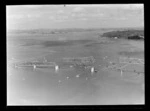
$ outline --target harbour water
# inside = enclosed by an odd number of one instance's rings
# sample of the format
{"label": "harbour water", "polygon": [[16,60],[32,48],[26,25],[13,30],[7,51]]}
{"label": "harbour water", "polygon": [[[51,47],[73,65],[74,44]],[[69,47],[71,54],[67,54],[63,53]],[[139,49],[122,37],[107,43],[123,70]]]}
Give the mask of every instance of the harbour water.
{"label": "harbour water", "polygon": [[[77,32],[78,36],[81,40],[75,41],[77,40],[69,41],[67,43],[67,39],[63,40],[59,40],[59,44],[55,46],[55,43],[49,38],[53,38],[53,35],[44,35],[37,37],[33,35],[35,34],[27,35],[31,37],[26,39],[29,41],[25,41],[22,38],[26,35],[21,35],[22,39],[17,35],[8,35],[7,48],[8,48],[7,57],[7,62],[9,67],[7,67],[7,101],[9,105],[90,105],[125,104],[144,104],[144,75],[144,63],[140,66],[136,64],[125,68],[124,70],[117,70],[127,63],[120,63],[120,58],[127,57],[127,54],[132,58],[138,58],[144,61],[144,50],[138,47],[137,48],[138,53],[135,52],[136,56],[132,53],[131,55],[129,52],[129,48],[133,48],[131,41],[112,39],[97,37],[97,38],[86,37],[84,36],[89,34]],[[25,45],[29,42],[36,40],[40,41],[37,44]],[[72,32],[67,34],[62,34],[61,37],[72,37]],[[15,46],[16,43],[24,43],[24,46]],[[138,75],[135,71],[141,71],[142,73]],[[88,40],[82,40],[83,36]],[[120,53],[118,53],[123,51],[127,53]],[[13,66],[18,63],[17,67]],[[54,33],[54,37],[58,36]],[[14,58],[13,60],[10,58]],[[141,69],[138,67],[142,67]]]}

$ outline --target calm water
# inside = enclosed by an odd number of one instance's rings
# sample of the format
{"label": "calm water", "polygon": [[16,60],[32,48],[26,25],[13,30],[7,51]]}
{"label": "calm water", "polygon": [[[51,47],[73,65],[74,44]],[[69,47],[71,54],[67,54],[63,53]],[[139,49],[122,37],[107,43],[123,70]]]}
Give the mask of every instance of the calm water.
{"label": "calm water", "polygon": [[[8,36],[7,43],[7,47],[8,63],[15,61],[30,61],[34,60],[43,61],[45,57],[45,60],[52,62],[56,62],[60,66],[60,70],[57,72],[55,72],[54,68],[42,68],[33,70],[33,68],[19,69],[8,67],[7,74],[7,99],[8,105],[71,105],[86,105],[90,104],[94,105],[111,104],[144,104],[144,91],[143,87],[144,83],[144,74],[139,75],[139,76],[131,71],[130,73],[125,72],[122,77],[119,71],[103,70],[104,68],[108,66],[110,61],[119,62],[119,57],[129,56],[130,57],[144,58],[144,51],[140,49],[137,49],[133,46],[129,45],[129,41],[121,40],[110,40],[103,38],[97,39],[97,35],[92,33],[94,38],[91,38],[92,34],[86,38],[87,34],[78,32],[77,37],[83,40],[71,40],[67,41],[66,39],[62,41],[52,41],[55,37],[69,37],[69,35],[58,35],[40,36],[36,37],[32,35],[28,35],[26,39],[24,34],[19,36],[14,35]],[[98,72],[91,75],[90,69],[85,69],[78,67],[71,67],[67,64],[63,64],[63,58],[70,57],[87,57],[92,55],[96,61],[93,65]],[[135,51],[129,52],[131,47],[137,50]],[[143,68],[140,69],[143,70]]]}

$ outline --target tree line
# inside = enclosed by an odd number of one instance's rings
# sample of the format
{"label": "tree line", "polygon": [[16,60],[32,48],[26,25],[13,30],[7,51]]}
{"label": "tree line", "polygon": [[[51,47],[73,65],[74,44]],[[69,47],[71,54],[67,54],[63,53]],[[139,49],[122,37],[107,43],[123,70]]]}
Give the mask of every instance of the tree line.
{"label": "tree line", "polygon": [[144,36],[144,30],[126,30],[124,31],[115,31],[107,32],[102,34],[102,37],[106,37],[115,38],[113,37],[122,38],[128,38],[130,36]]}

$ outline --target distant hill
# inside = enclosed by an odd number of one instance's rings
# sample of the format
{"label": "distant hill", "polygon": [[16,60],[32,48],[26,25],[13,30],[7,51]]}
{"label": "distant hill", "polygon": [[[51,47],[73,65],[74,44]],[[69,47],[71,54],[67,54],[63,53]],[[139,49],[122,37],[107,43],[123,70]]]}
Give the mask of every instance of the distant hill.
{"label": "distant hill", "polygon": [[97,32],[101,31],[105,31],[104,32],[108,31],[121,30],[133,30],[131,29],[137,30],[141,30],[145,28],[141,27],[129,27],[131,28],[127,27],[123,27],[125,28],[71,28],[57,29],[7,29],[7,33],[10,34],[22,34],[20,33],[29,34],[56,34],[63,33],[78,32],[84,32],[88,31],[86,32],[93,31],[99,31]]}
{"label": "distant hill", "polygon": [[101,30],[99,29],[87,29],[77,28],[73,28],[71,29],[39,29],[25,30],[8,30],[7,33],[21,34],[21,33],[36,34],[59,34],[64,33],[77,32],[81,32],[90,31]]}
{"label": "distant hill", "polygon": [[113,31],[104,33],[100,36],[104,37],[115,38],[113,37],[121,38],[125,38],[126,39],[131,36],[144,36],[144,30],[125,30],[123,31]]}

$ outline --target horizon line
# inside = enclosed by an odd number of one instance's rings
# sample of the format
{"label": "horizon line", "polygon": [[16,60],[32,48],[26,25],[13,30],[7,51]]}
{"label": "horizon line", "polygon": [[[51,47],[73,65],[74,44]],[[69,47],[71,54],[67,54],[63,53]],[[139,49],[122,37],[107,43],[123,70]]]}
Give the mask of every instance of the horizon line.
{"label": "horizon line", "polygon": [[111,29],[115,28],[113,29],[117,28],[115,29],[120,28],[144,28],[144,26],[138,26],[132,27],[128,26],[130,27],[99,27],[85,28],[75,28],[77,27],[71,28],[40,28],[26,29],[5,29],[8,30],[56,30],[69,29]]}

